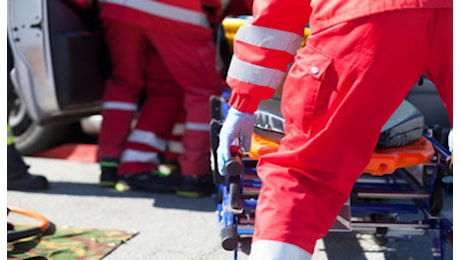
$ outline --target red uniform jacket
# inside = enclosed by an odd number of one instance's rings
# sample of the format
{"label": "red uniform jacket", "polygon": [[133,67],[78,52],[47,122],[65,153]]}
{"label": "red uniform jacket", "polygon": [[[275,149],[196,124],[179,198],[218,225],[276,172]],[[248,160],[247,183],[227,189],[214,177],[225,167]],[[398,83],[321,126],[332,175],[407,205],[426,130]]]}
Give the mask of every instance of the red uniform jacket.
{"label": "red uniform jacket", "polygon": [[281,83],[287,72],[288,64],[292,62],[303,37],[305,27],[308,21],[311,27],[311,35],[317,31],[341,22],[387,11],[416,8],[440,8],[453,6],[453,0],[388,0],[384,1],[366,0],[314,0],[310,1],[298,0],[287,1],[283,0],[256,0],[253,7],[254,19],[240,28],[235,38],[234,47],[234,55],[229,70],[227,80],[232,89],[231,106],[242,112],[254,112],[260,100],[270,98]]}

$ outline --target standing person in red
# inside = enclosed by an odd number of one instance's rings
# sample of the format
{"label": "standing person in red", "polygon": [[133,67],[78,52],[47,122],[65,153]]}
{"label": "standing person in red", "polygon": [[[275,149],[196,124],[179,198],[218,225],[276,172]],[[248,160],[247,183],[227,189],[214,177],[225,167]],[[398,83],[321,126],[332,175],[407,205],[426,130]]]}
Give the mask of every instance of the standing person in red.
{"label": "standing person in red", "polygon": [[[215,64],[215,48],[209,23],[199,0],[180,1],[170,0],[107,0],[100,3],[100,11],[112,62],[112,74],[107,82],[103,100],[103,122],[99,140],[99,156],[102,170],[101,181],[111,177],[106,169],[117,169],[120,180],[116,187],[154,191],[172,191],[178,189],[178,195],[194,197],[210,194],[213,190],[212,179],[209,174],[209,152],[210,148],[209,125],[210,118],[209,97],[220,93],[218,73]],[[164,176],[158,169],[162,154],[164,154],[176,119],[184,107],[186,112],[184,132],[182,140],[184,151],[179,160],[182,174],[180,181],[173,175]],[[131,132],[131,123],[137,109],[139,94],[145,86],[145,98],[134,128]]]}
{"label": "standing person in red", "polygon": [[224,16],[227,15],[233,16],[246,15],[251,15],[252,13],[252,5],[254,1],[255,0],[226,0],[228,1],[223,1],[225,5],[223,8],[224,8]]}
{"label": "standing person in red", "polygon": [[[221,131],[218,152],[219,168],[229,159],[229,146],[235,138],[240,137],[244,149],[249,149],[254,120],[253,113],[261,100],[269,98],[280,84],[287,72],[289,63],[294,62],[287,75],[283,90],[281,107],[285,122],[285,135],[278,152],[264,156],[259,161],[257,170],[262,182],[256,213],[255,231],[249,259],[310,259],[317,240],[325,236],[350,193],[352,187],[371,157],[382,127],[423,73],[434,82],[452,121],[453,87],[453,23],[452,0],[391,0],[385,1],[363,0],[317,0],[313,1],[295,0],[255,0],[253,8],[253,21],[241,27],[235,37],[234,54],[226,80],[232,89],[230,101],[231,108]],[[307,21],[311,30],[306,46],[298,51]],[[225,174],[224,169],[220,169],[221,174]]]}

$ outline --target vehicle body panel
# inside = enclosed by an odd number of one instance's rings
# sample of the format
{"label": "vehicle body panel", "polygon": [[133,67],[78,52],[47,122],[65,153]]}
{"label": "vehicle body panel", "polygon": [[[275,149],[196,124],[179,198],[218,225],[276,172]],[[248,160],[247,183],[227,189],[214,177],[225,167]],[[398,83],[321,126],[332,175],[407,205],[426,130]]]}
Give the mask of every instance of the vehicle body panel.
{"label": "vehicle body panel", "polygon": [[98,113],[104,86],[104,78],[107,73],[107,58],[101,30],[88,22],[79,10],[64,1],[52,0],[40,0],[36,1],[24,0],[8,1],[8,38],[14,57],[14,69],[9,73],[16,91],[27,110],[32,120],[42,125],[55,121],[78,119],[86,115]]}

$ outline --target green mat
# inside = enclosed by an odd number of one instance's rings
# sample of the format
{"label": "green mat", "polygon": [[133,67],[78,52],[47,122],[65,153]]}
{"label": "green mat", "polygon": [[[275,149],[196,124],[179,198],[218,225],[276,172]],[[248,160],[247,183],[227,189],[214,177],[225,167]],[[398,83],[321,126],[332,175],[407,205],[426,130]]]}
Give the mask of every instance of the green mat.
{"label": "green mat", "polygon": [[[100,259],[116,248],[122,243],[132,238],[137,233],[131,233],[123,231],[113,230],[86,229],[76,228],[66,228],[56,227],[55,233],[51,234],[33,236],[7,243],[7,251],[8,259],[39,260],[45,259],[56,260],[80,260],[78,259],[93,260]],[[15,231],[25,227],[15,226]]]}

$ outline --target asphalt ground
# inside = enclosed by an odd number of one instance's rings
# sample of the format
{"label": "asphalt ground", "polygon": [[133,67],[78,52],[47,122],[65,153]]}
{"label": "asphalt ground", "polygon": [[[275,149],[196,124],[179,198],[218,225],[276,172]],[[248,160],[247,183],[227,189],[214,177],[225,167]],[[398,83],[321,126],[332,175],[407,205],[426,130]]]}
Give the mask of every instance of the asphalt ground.
{"label": "asphalt ground", "polygon": [[[25,157],[26,161],[31,167],[29,172],[46,176],[50,182],[50,189],[45,191],[26,192],[18,191],[7,191],[7,204],[30,209],[40,213],[46,217],[58,227],[121,230],[138,234],[121,245],[104,258],[108,260],[144,260],[157,259],[188,260],[200,259],[205,260],[233,259],[233,253],[221,248],[216,213],[216,201],[214,197],[195,199],[182,198],[172,194],[157,194],[135,191],[121,193],[110,189],[98,187],[98,164],[57,159]],[[383,245],[378,245],[371,234],[348,232],[343,233],[331,232],[317,244],[314,260],[324,259],[357,260],[361,259],[386,260],[410,259],[415,260],[433,259],[430,251],[433,234],[429,230],[425,235],[417,236],[407,241],[390,241]],[[245,241],[238,253],[238,259],[247,259],[249,242]],[[448,195],[444,212],[452,220],[452,195]],[[446,247],[446,259],[453,259],[453,248],[449,243]]]}

